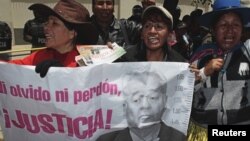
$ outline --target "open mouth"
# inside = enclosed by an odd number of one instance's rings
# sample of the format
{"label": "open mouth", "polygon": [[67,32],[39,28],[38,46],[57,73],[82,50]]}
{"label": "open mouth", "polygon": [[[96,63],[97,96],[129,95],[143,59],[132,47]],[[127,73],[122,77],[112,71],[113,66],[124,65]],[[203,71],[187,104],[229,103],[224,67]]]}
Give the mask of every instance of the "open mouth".
{"label": "open mouth", "polygon": [[148,36],[148,41],[153,44],[160,42],[159,41],[159,39],[157,37],[153,36],[149,37]]}
{"label": "open mouth", "polygon": [[140,123],[138,124],[138,128],[141,128],[153,125],[161,122],[159,121],[151,121],[144,123]]}

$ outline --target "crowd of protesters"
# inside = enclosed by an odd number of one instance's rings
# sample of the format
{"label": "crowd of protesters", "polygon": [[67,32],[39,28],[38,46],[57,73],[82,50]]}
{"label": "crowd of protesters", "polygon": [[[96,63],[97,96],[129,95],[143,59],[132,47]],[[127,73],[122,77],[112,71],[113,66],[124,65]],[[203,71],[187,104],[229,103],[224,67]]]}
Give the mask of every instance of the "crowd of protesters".
{"label": "crowd of protesters", "polygon": [[[240,0],[215,0],[212,6],[212,11],[205,13],[200,9],[197,9],[184,16],[180,19],[181,10],[178,6],[178,0],[165,0],[163,6],[156,6],[156,0],[142,0],[140,5],[133,6],[133,15],[128,19],[117,19],[114,15],[115,0],[92,0],[92,9],[93,15],[90,16],[88,10],[79,3],[73,0],[60,0],[53,9],[43,4],[34,4],[29,8],[47,20],[44,25],[45,49],[33,53],[23,59],[8,61],[12,63],[26,65],[35,65],[38,73],[44,78],[50,66],[78,67],[74,59],[77,54],[76,47],[77,44],[93,44],[104,45],[110,42],[115,42],[119,45],[127,50],[126,56],[118,61],[165,61],[188,62],[192,65],[197,78],[195,89],[194,100],[191,117],[193,130],[189,130],[192,137],[189,136],[189,140],[197,140],[199,132],[206,131],[207,126],[211,124],[223,124],[227,125],[236,124],[250,124],[250,105],[249,100],[250,96],[249,83],[250,75],[249,71],[250,55],[250,40],[245,27],[250,21],[250,8],[241,6]],[[150,14],[143,12],[152,9]]]}
{"label": "crowd of protesters", "polygon": [[[115,0],[92,0],[92,10],[93,14],[90,18],[90,22],[94,25],[98,33],[98,40],[94,43],[100,45],[104,45],[110,42],[115,42],[119,45],[125,48],[131,45],[136,45],[141,44],[141,28],[142,30],[141,22],[141,18],[143,10],[152,5],[156,5],[156,0],[141,0],[141,5],[135,5],[132,9],[132,15],[127,19],[122,18],[118,19],[114,16],[114,12]],[[171,14],[173,18],[173,26],[171,32],[168,36],[168,46],[172,48],[181,54],[185,59],[189,60],[194,51],[205,41],[206,37],[210,33],[208,29],[200,26],[197,20],[202,14],[202,10],[198,9],[191,11],[189,15],[185,15],[182,20],[180,19],[181,11],[180,7],[178,5],[179,0],[164,0],[163,7],[168,10]],[[33,48],[46,46],[45,43],[46,40],[44,31],[43,30],[44,26],[43,22],[47,19],[43,15],[35,9],[31,7],[27,8],[32,11],[34,15],[34,19],[30,19],[25,23],[23,33],[23,39],[27,42],[31,43]],[[92,35],[88,33],[89,37]],[[208,39],[211,41],[211,38]],[[7,48],[4,49],[7,50]]]}

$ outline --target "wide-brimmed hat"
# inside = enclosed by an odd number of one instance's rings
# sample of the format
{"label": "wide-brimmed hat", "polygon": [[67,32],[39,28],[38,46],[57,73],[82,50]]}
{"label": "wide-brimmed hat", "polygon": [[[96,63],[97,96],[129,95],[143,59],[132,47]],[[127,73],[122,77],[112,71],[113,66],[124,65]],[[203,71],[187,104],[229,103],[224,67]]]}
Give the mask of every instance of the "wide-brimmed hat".
{"label": "wide-brimmed hat", "polygon": [[244,25],[250,21],[250,8],[241,6],[241,4],[240,0],[215,0],[212,6],[213,10],[210,12],[203,14],[199,19],[199,21],[200,25],[209,28],[213,26],[214,25],[212,25],[215,19],[220,15],[224,13],[230,12],[234,12],[238,14],[241,18],[243,22],[243,26]]}
{"label": "wide-brimmed hat", "polygon": [[165,17],[165,18],[169,19],[171,23],[171,27],[170,27],[172,30],[173,26],[173,18],[169,11],[165,9],[165,8],[161,6],[151,5],[152,6],[148,6],[143,12],[142,17],[142,21],[144,21],[144,20],[146,16],[146,15],[150,15],[150,13],[154,12],[156,10],[161,12]]}
{"label": "wide-brimmed hat", "polygon": [[98,36],[97,31],[95,27],[90,21],[90,15],[88,11],[83,5],[79,3],[74,0],[60,0],[54,7],[53,9],[48,6],[39,3],[31,5],[29,9],[39,13],[39,15],[44,16],[42,17],[47,17],[51,15],[58,17],[58,18],[67,23],[68,23],[72,24],[74,29],[76,30],[78,34],[77,37],[78,43],[85,44],[95,44],[98,38]]}

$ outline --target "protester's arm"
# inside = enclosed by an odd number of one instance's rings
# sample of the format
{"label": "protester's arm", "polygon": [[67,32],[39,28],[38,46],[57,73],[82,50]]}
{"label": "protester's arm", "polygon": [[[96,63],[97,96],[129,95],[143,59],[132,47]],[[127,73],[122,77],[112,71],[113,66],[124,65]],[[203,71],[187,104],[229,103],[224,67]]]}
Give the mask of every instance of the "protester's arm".
{"label": "protester's arm", "polygon": [[200,74],[200,72],[201,74],[200,69],[199,70],[195,64],[190,64],[189,68],[191,69],[189,70],[195,74],[195,81],[201,81],[202,78]]}
{"label": "protester's arm", "polygon": [[56,60],[50,59],[52,60],[47,60],[40,62],[42,63],[37,64],[35,69],[36,73],[39,73],[41,78],[44,78],[46,75],[50,67],[63,67],[63,65],[57,60]]}
{"label": "protester's arm", "polygon": [[33,54],[26,56],[25,58],[12,60],[8,61],[9,63],[21,65],[33,65],[33,62],[31,61],[34,56],[33,55]]}
{"label": "protester's arm", "polygon": [[212,59],[205,64],[205,66],[200,69],[198,69],[198,68],[195,64],[191,64],[190,67],[191,71],[195,73],[195,78],[196,82],[201,82],[199,81],[205,82],[208,76],[210,76],[214,74],[214,72],[218,71],[222,69],[224,63],[223,59],[219,58],[214,58],[216,59]]}
{"label": "protester's arm", "polygon": [[216,58],[211,60],[205,65],[204,69],[204,73],[206,76],[210,76],[216,71],[218,71],[222,69],[224,62],[222,58]]}

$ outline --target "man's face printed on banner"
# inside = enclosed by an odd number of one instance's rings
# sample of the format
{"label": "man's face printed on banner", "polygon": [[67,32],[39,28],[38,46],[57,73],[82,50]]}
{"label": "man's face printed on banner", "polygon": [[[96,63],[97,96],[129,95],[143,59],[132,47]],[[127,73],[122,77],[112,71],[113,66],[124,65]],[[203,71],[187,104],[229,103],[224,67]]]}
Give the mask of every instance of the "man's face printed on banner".
{"label": "man's face printed on banner", "polygon": [[166,92],[166,84],[165,86],[160,82],[159,77],[155,77],[155,75],[149,76],[151,75],[148,75],[145,81],[140,79],[131,79],[128,84],[125,88],[126,102],[125,100],[124,108],[127,119],[130,128],[131,127],[139,127],[139,128],[157,123],[161,121],[161,117],[164,111],[166,99],[167,99]]}

